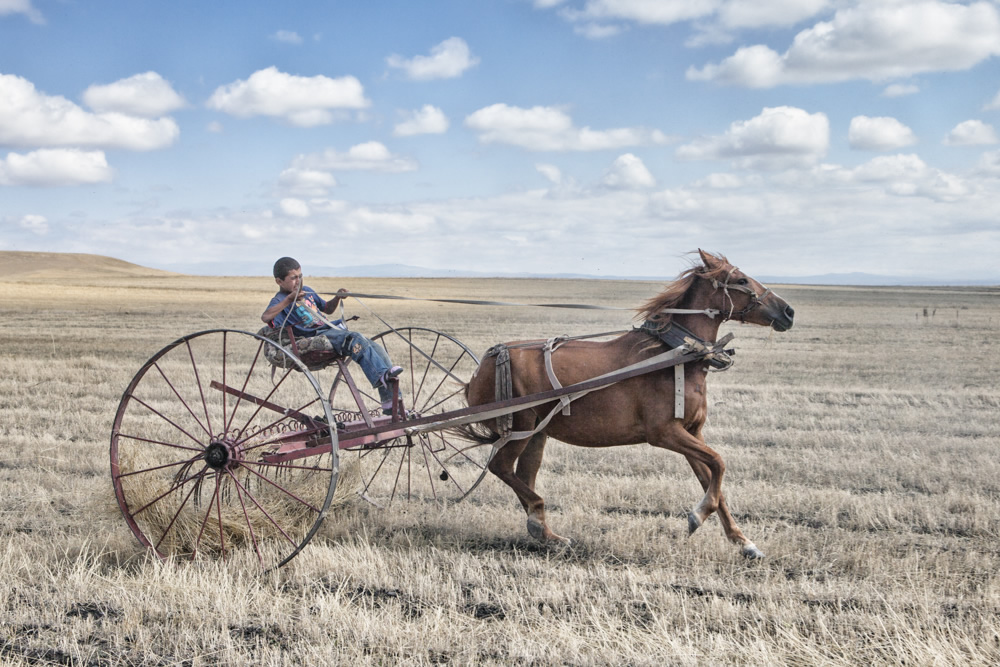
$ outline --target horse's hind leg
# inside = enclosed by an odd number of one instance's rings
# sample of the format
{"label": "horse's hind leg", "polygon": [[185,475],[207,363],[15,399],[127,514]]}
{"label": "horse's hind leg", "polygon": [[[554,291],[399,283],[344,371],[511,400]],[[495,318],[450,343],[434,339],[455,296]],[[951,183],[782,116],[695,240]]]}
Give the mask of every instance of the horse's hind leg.
{"label": "horse's hind leg", "polygon": [[[740,546],[742,555],[749,559],[759,559],[764,557],[763,553],[744,535],[732,516],[727,505],[724,494],[720,494],[717,512],[725,534],[730,541]],[[687,460],[695,473],[703,489],[707,491],[711,480],[711,472],[705,464],[689,456]]]}
{"label": "horse's hind leg", "polygon": [[547,525],[545,518],[544,500],[534,491],[535,478],[541,462],[546,436],[540,433],[527,439],[509,442],[500,449],[490,462],[489,469],[513,490],[526,511],[528,532],[534,538],[545,541],[555,541],[569,544],[569,540],[554,533]]}

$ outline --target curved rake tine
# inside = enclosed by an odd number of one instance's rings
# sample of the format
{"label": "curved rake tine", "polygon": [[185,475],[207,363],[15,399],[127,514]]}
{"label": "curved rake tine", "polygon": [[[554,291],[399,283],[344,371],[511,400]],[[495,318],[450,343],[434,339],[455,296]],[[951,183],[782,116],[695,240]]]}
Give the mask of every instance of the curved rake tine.
{"label": "curved rake tine", "polygon": [[332,470],[332,468],[314,467],[300,466],[283,463],[276,463],[261,461],[252,461],[244,460],[239,463],[242,465],[250,464],[251,465],[257,465],[269,467],[274,467],[283,469],[289,469],[302,470],[314,472],[327,472]]}
{"label": "curved rake tine", "polygon": [[160,546],[174,524],[190,497],[198,487],[194,484],[189,491],[182,502],[177,511],[153,548],[154,550],[158,552]]}
{"label": "curved rake tine", "polygon": [[202,522],[201,527],[195,541],[194,547],[191,556],[191,560],[194,560],[200,545],[201,539],[211,513],[213,505],[218,499],[219,477],[218,472],[215,477],[215,487],[212,498],[207,509],[205,516]]}
{"label": "curved rake tine", "polygon": [[286,489],[280,486],[267,477],[250,468],[246,468],[249,472],[261,479],[299,503],[320,515],[321,511],[306,501],[298,497]]}
{"label": "curved rake tine", "polygon": [[292,545],[297,548],[298,546],[295,542],[275,520],[270,515],[248,489],[237,480],[236,479],[236,484],[265,516]]}
{"label": "curved rake tine", "polygon": [[240,503],[244,517],[246,521],[253,545],[259,561],[262,568],[264,568],[263,558],[260,552],[258,544],[253,529],[252,523],[249,518],[239,485],[235,475],[233,474],[231,470],[227,469],[227,473],[234,482],[236,493]]}
{"label": "curved rake tine", "polygon": [[208,466],[206,465],[196,473],[175,484],[162,494],[137,510],[131,513],[133,518],[137,515],[179,488],[191,481],[203,477],[205,470]]}

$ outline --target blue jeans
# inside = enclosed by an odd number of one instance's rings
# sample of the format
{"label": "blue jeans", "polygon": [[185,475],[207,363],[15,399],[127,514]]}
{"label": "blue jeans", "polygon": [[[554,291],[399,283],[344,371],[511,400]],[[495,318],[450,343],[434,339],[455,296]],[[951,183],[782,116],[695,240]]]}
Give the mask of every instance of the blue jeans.
{"label": "blue jeans", "polygon": [[374,388],[378,389],[381,401],[385,402],[393,399],[389,390],[382,382],[383,375],[392,365],[390,359],[382,346],[374,343],[362,334],[344,329],[334,328],[323,328],[316,335],[325,335],[333,346],[334,351],[343,356],[350,356],[361,368],[366,377]]}

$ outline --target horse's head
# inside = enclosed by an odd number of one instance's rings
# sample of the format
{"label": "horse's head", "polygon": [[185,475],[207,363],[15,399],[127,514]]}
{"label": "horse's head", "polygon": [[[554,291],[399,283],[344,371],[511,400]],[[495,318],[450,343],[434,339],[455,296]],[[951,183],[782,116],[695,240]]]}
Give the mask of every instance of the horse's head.
{"label": "horse's head", "polygon": [[770,327],[780,332],[789,330],[793,326],[794,309],[775,293],[728,262],[724,257],[718,256],[699,250],[704,267],[697,275],[710,283],[712,287],[709,306],[720,311],[724,318]]}

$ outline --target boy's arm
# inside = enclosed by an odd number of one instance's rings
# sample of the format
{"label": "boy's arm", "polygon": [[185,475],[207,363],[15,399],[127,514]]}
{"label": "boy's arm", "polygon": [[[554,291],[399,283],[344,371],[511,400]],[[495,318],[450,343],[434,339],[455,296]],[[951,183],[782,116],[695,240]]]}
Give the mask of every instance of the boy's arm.
{"label": "boy's arm", "polygon": [[[326,306],[322,309],[325,314],[332,314],[334,313],[344,297],[340,296],[336,296],[330,300],[326,302]],[[348,291],[346,288],[340,288],[336,294],[345,293]]]}
{"label": "boy's arm", "polygon": [[271,305],[265,310],[261,316],[261,319],[264,323],[269,325],[277,316],[281,314],[283,310],[292,304],[295,298],[296,294],[293,292],[287,294],[284,299],[276,302],[276,303],[272,300],[273,305]]}

